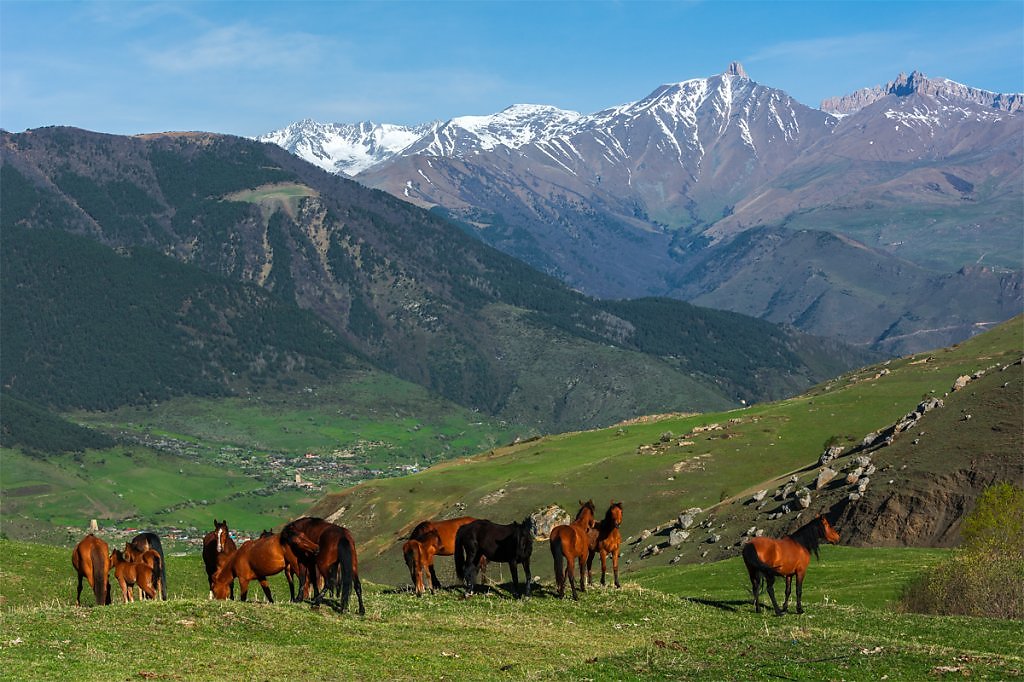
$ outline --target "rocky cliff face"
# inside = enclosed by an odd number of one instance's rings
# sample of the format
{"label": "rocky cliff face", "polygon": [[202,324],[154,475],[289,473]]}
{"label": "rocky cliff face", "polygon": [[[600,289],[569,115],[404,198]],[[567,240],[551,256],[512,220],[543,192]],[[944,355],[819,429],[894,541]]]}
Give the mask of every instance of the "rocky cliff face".
{"label": "rocky cliff face", "polygon": [[849,115],[889,95],[904,97],[913,93],[964,102],[970,102],[1001,111],[1012,113],[1018,112],[1024,104],[1024,96],[1020,93],[996,93],[972,87],[943,78],[931,79],[919,72],[913,71],[909,76],[903,73],[885,85],[862,89],[848,95],[829,98],[822,101],[820,107],[822,111],[838,115]]}

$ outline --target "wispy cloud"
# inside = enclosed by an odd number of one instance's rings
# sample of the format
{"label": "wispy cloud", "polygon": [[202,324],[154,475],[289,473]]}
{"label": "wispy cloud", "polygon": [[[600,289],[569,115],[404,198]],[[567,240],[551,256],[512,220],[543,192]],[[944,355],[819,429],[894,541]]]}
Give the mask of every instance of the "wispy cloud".
{"label": "wispy cloud", "polygon": [[263,28],[243,23],[213,28],[192,39],[164,47],[154,47],[150,45],[137,45],[136,48],[150,67],[165,72],[183,74],[191,72],[273,70],[289,70],[313,65],[322,59],[328,48],[328,41],[324,37],[306,33],[291,33],[277,34]]}
{"label": "wispy cloud", "polygon": [[892,46],[908,41],[908,35],[902,32],[887,31],[863,33],[853,35],[826,37],[780,42],[763,48],[744,58],[744,61],[754,63],[775,60],[819,60],[823,58],[848,58],[866,54],[873,54],[881,50],[889,50]]}

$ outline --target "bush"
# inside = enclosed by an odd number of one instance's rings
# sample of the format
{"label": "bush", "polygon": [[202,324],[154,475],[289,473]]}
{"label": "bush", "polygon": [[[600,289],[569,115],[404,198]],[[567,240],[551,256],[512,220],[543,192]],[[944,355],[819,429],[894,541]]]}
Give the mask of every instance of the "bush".
{"label": "bush", "polygon": [[1024,489],[1005,482],[990,487],[983,492],[974,511],[965,519],[962,530],[964,541],[960,549],[949,559],[921,575],[906,587],[902,596],[902,607],[908,611],[931,614],[980,616],[1024,620]]}

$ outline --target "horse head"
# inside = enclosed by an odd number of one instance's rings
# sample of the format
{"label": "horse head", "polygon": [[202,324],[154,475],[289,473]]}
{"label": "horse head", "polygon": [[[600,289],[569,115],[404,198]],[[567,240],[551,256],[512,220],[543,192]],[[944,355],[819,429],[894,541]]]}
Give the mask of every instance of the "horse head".
{"label": "horse head", "polygon": [[591,529],[596,525],[595,512],[595,506],[592,499],[585,502],[580,501],[580,508],[575,519],[576,522],[584,522],[587,530]]}
{"label": "horse head", "polygon": [[531,516],[527,516],[521,523],[515,522],[512,524],[518,540],[517,547],[519,557],[524,558],[531,555],[535,537],[537,532],[536,520]]}
{"label": "horse head", "polygon": [[826,517],[819,515],[818,518],[820,521],[824,539],[828,542],[832,544],[838,543],[840,539],[840,535],[832,526],[829,522]]}
{"label": "horse head", "polygon": [[612,522],[615,528],[617,528],[621,526],[623,515],[622,503],[612,500],[609,508],[606,514],[606,518]]}

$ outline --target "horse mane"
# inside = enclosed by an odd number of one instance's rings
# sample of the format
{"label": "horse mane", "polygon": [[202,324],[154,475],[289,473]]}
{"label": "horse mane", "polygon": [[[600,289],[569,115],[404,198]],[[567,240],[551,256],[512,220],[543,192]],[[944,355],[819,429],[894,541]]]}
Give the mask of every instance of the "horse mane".
{"label": "horse mane", "polygon": [[582,516],[584,509],[589,509],[591,513],[592,517],[596,515],[596,509],[594,504],[592,500],[588,500],[587,502],[581,504],[580,508],[577,513],[575,519],[579,520]]}
{"label": "horse mane", "polygon": [[821,539],[824,538],[824,530],[822,524],[821,517],[815,517],[812,521],[806,524],[789,535],[789,537],[799,544],[806,548],[809,552],[813,552],[816,558],[820,559],[818,551]]}
{"label": "horse mane", "polygon": [[426,520],[419,523],[411,532],[407,539],[417,539],[421,535],[425,535],[429,529],[433,527],[433,523],[429,520]]}

